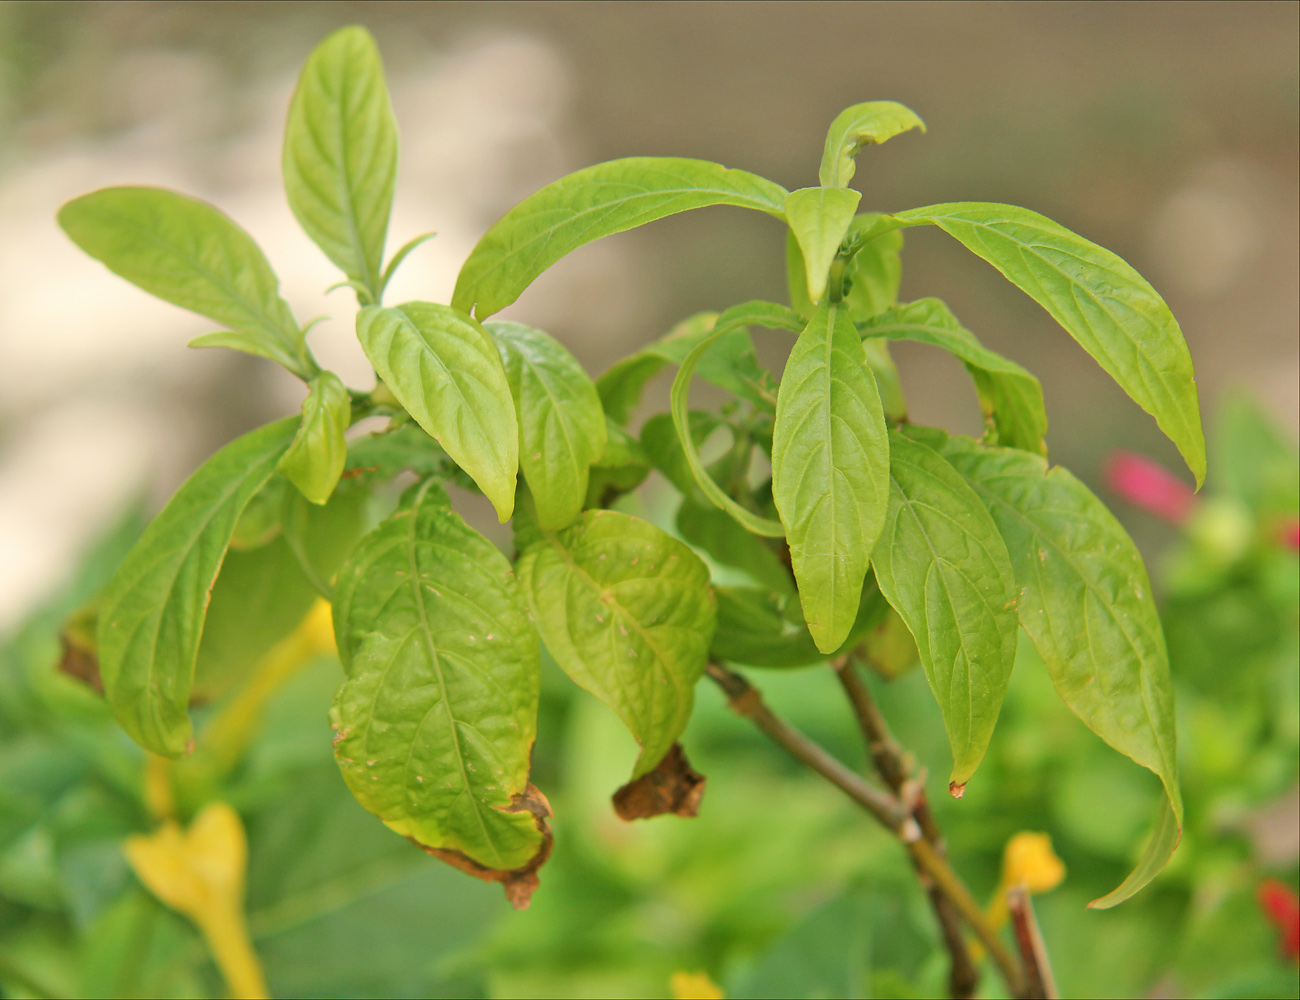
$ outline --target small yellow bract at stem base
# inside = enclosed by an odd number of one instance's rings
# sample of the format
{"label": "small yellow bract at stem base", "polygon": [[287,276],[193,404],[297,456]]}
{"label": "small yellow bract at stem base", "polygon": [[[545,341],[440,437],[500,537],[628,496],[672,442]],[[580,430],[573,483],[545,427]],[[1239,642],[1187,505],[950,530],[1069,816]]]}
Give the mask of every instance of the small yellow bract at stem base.
{"label": "small yellow bract at stem base", "polygon": [[176,822],[167,819],[153,834],[128,837],[123,851],[139,879],[160,901],[191,919],[199,927],[230,989],[230,995],[241,1000],[258,1000],[269,996],[260,964],[252,947],[243,913],[244,885],[247,861],[247,843],[242,823],[236,811],[225,803],[213,802],[203,809],[184,833]]}

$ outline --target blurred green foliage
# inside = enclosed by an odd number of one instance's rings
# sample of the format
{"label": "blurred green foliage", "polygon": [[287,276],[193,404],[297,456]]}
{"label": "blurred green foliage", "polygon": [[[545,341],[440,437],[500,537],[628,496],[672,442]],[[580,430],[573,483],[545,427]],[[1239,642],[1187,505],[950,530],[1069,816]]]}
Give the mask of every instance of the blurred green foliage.
{"label": "blurred green foliage", "polygon": [[[274,996],[666,997],[674,970],[704,970],[733,997],[934,996],[944,991],[947,969],[925,900],[898,845],[831,788],[796,765],[727,711],[720,695],[704,685],[683,743],[710,783],[699,818],[622,824],[608,806],[637,752],[617,719],[545,661],[534,778],[555,805],[556,850],[529,911],[513,914],[495,887],[466,879],[372,821],[347,792],[321,728],[339,675],[337,661],[321,656],[299,673],[269,701],[260,731],[234,770],[178,796],[184,813],[217,796],[241,811],[250,835],[247,915]],[[1157,571],[1178,696],[1187,827],[1171,866],[1149,889],[1114,911],[1088,912],[1085,903],[1111,889],[1134,863],[1159,789],[1155,778],[1110,751],[1065,709],[1025,641],[990,755],[962,802],[932,796],[957,869],[984,900],[997,884],[1002,847],[1017,830],[1047,830],[1068,869],[1067,880],[1035,903],[1062,993],[1067,996],[1296,996],[1300,981],[1254,897],[1265,876],[1297,885],[1297,853],[1285,843],[1300,751],[1300,568],[1285,535],[1300,512],[1300,462],[1295,449],[1247,397],[1237,396],[1219,410],[1208,490]],[[62,623],[100,589],[143,523],[133,511],[93,551],[65,593],[0,645],[0,985],[7,997],[219,996],[223,987],[196,931],[137,884],[120,851],[125,836],[150,829],[141,755],[86,684],[57,670]],[[830,670],[752,672],[773,707],[855,767],[866,765],[856,728]],[[940,779],[949,765],[941,718],[918,670],[872,685],[900,740]],[[990,970],[982,996],[1000,987]]]}

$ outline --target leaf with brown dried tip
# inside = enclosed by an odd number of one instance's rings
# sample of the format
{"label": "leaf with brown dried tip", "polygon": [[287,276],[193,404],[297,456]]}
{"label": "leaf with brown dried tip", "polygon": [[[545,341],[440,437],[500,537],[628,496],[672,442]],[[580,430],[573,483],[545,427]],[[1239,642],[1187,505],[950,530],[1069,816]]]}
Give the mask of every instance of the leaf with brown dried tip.
{"label": "leaf with brown dried tip", "polygon": [[674,744],[655,768],[621,787],[612,798],[614,809],[619,818],[627,822],[668,814],[689,818],[696,818],[705,791],[706,777],[692,768],[679,742]]}
{"label": "leaf with brown dried tip", "polygon": [[467,874],[485,881],[502,883],[508,901],[517,911],[529,908],[532,895],[539,886],[540,882],[537,872],[548,860],[553,849],[554,840],[549,821],[553,814],[548,801],[542,792],[530,783],[523,794],[517,794],[511,804],[501,811],[515,813],[531,812],[542,840],[537,852],[532,859],[520,867],[508,870],[492,869],[482,865],[460,851],[429,847],[412,838],[408,838],[423,850]]}

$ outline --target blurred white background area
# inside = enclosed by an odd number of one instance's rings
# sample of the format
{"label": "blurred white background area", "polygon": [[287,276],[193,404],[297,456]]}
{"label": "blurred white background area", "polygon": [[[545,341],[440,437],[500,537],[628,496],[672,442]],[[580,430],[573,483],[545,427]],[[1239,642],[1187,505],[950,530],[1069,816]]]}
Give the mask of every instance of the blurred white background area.
{"label": "blurred white background area", "polygon": [[[269,362],[220,349],[188,350],[184,343],[212,325],[134,288],[79,252],[53,222],[63,201],[110,184],[158,184],[212,201],[249,231],[266,252],[300,321],[328,315],[309,335],[319,361],[361,389],[374,377],[352,334],[353,293],[323,291],[340,277],[293,221],[280,187],[280,135],[297,65],[328,30],[357,21],[374,30],[385,56],[402,140],[389,252],[421,232],[438,232],[403,264],[387,298],[448,301],[459,265],[483,231],[517,200],[564,173],[600,159],[632,155],[697,155],[763,173],[791,188],[813,183],[824,127],[844,105],[874,98],[906,101],[928,121],[929,131],[865,153],[859,172],[864,208],[888,210],[960,198],[1014,201],[1042,211],[1128,258],[1168,298],[1193,350],[1207,416],[1220,389],[1246,383],[1295,434],[1300,383],[1297,349],[1300,195],[1297,191],[1297,9],[1287,4],[389,4],[27,3],[0,3],[0,631],[14,625],[66,577],[78,555],[140,495],[155,509],[201,460],[238,432],[299,407],[304,388]],[[710,209],[583,248],[542,279],[506,314],[557,334],[595,373],[687,314],[756,297],[784,299],[783,242],[769,220]],[[1055,457],[1089,480],[1110,446],[1144,448],[1173,468],[1177,458],[1151,425],[1039,309],[940,234],[908,234],[903,296],[941,295],[980,337],[1043,378]],[[898,354],[914,417],[969,432],[978,414],[962,368],[905,344]]]}

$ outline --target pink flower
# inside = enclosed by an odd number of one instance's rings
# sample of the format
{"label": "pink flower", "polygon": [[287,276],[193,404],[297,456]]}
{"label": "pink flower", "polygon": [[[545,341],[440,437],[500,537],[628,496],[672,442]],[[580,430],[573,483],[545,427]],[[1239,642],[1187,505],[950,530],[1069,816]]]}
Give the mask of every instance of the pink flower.
{"label": "pink flower", "polygon": [[1300,519],[1290,519],[1282,524],[1277,533],[1277,537],[1283,546],[1294,551],[1300,551]]}
{"label": "pink flower", "polygon": [[1113,452],[1106,468],[1106,480],[1110,489],[1130,502],[1176,525],[1184,524],[1196,502],[1193,490],[1161,466],[1139,455],[1124,451]]}
{"label": "pink flower", "polygon": [[1278,928],[1281,950],[1285,958],[1300,962],[1300,897],[1286,885],[1274,879],[1266,879],[1258,887],[1257,898],[1269,921]]}

